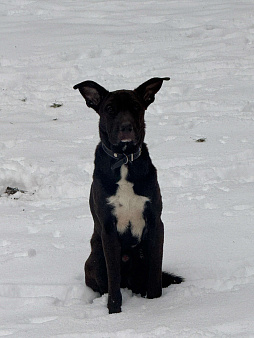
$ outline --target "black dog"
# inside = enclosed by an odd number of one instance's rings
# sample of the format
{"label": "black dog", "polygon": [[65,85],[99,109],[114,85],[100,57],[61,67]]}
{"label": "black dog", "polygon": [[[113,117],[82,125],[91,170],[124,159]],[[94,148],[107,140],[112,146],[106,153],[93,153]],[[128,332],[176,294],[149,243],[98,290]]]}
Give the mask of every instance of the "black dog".
{"label": "black dog", "polygon": [[156,170],[151,161],[146,144],[144,143],[145,129],[144,113],[148,106],[152,103],[164,80],[169,80],[169,78],[152,78],[134,90],[121,90],[110,92],[98,84],[92,81],[86,81],[74,86],[74,89],[78,89],[86,101],[87,106],[92,108],[100,115],[99,130],[101,141],[97,147],[95,155],[95,166],[90,195],[90,207],[94,222],[94,232],[91,239],[91,253],[85,264],[85,280],[87,285],[100,294],[108,293],[108,305],[109,313],[116,313],[121,312],[122,298],[120,288],[129,288],[135,293],[152,298],[160,297],[162,293],[162,288],[174,283],[181,283],[184,279],[162,271],[162,264],[164,233],[164,227],[161,219],[162,203]]}

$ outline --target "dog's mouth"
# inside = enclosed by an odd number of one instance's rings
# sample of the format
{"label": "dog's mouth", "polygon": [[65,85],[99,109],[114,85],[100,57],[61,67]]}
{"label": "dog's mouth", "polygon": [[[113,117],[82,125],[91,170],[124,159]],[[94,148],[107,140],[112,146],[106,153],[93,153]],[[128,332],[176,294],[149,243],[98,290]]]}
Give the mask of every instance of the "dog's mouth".
{"label": "dog's mouth", "polygon": [[135,146],[139,143],[138,139],[135,135],[131,136],[130,135],[126,136],[120,136],[119,134],[117,142],[118,144],[118,145],[127,147],[130,146]]}
{"label": "dog's mouth", "polygon": [[126,138],[120,140],[120,142],[124,143],[128,143],[134,141],[130,138],[127,138],[125,139]]}
{"label": "dog's mouth", "polygon": [[135,139],[136,138],[128,137],[119,137],[118,140],[119,138],[119,143],[123,143],[126,144],[126,145],[131,143],[136,144]]}

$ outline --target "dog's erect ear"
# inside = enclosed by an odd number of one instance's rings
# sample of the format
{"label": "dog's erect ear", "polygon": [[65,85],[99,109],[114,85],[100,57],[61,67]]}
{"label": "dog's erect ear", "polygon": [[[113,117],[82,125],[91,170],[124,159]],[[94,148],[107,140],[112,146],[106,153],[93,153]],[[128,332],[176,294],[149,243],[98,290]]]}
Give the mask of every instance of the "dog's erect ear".
{"label": "dog's erect ear", "polygon": [[85,81],[83,82],[78,84],[73,87],[75,89],[79,89],[81,95],[85,98],[87,106],[93,108],[98,114],[99,110],[99,107],[101,103],[105,96],[109,93],[106,89],[95,82],[91,81]]}
{"label": "dog's erect ear", "polygon": [[155,100],[155,95],[160,89],[164,80],[166,80],[167,81],[171,79],[168,77],[164,77],[166,78],[152,78],[139,86],[139,87],[134,90],[143,100],[146,108]]}

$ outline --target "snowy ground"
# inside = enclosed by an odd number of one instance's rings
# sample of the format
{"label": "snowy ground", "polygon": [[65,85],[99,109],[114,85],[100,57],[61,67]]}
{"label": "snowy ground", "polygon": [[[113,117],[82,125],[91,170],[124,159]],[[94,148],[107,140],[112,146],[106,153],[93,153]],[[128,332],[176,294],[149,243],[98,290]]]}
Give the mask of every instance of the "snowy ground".
{"label": "snowy ground", "polygon": [[[89,1],[10,0],[0,3],[0,88],[1,92],[0,109],[0,210],[1,214],[0,245],[0,336],[24,338],[38,337],[254,337],[254,308],[253,304],[254,284],[254,82],[254,0],[238,1],[234,0],[148,1],[129,0]],[[88,109],[80,94],[71,89],[74,84],[87,79],[96,81],[110,90],[123,88],[132,89],[153,76],[171,76],[171,81],[165,83],[146,115],[147,127],[146,141],[158,172],[164,203],[165,242],[164,269],[185,276],[186,283],[165,289],[160,299],[146,300],[123,289],[122,314],[107,315],[106,296],[100,298],[84,285],[83,264],[89,253],[89,242],[92,231],[92,223],[88,205],[88,197],[93,167],[93,153],[98,140],[97,130],[98,118],[94,112]],[[8,186],[26,190],[9,196],[4,193]],[[195,142],[204,137],[206,142]]]}

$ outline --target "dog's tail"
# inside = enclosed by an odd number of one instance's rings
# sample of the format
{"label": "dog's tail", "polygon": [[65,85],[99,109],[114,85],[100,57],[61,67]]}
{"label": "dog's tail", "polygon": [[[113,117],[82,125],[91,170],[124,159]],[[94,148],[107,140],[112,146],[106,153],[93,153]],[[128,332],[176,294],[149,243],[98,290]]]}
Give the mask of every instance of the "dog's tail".
{"label": "dog's tail", "polygon": [[183,282],[184,282],[184,278],[180,277],[182,276],[177,276],[173,274],[165,272],[162,272],[162,287],[165,288],[172,284],[179,284]]}

